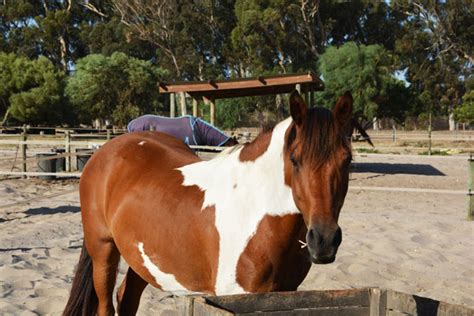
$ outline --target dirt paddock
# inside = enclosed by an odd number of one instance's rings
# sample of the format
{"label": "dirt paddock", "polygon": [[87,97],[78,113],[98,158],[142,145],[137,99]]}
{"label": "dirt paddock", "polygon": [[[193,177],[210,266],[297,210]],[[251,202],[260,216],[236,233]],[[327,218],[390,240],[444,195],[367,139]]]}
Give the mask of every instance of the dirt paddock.
{"label": "dirt paddock", "polygon": [[[462,195],[436,191],[430,193],[412,192],[372,191],[365,187],[425,188],[439,190],[466,190],[467,176],[467,157],[442,157],[358,154],[355,158],[354,169],[351,175],[350,188],[339,222],[343,232],[343,241],[334,264],[326,265],[314,265],[299,290],[357,288],[378,286],[429,297],[451,303],[474,306],[474,222],[466,221],[466,196]],[[82,235],[78,194],[78,180],[67,180],[47,182],[35,179],[0,180],[0,315],[27,315],[60,314],[68,296],[69,288],[82,243]],[[154,315],[173,308],[174,300],[166,294],[150,287],[145,290],[139,315]],[[126,267],[122,263],[120,279]]]}

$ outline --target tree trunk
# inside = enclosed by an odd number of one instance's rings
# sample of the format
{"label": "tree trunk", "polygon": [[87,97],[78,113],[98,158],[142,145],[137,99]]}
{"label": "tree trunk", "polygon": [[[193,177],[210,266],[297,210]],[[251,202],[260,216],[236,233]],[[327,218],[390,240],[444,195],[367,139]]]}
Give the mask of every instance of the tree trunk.
{"label": "tree trunk", "polygon": [[449,126],[449,130],[452,131],[456,130],[456,123],[454,117],[454,112],[452,111],[449,112],[448,120]]}
{"label": "tree trunk", "polygon": [[0,123],[0,126],[4,126],[8,118],[10,111],[10,109],[8,108],[5,113],[4,117]]}

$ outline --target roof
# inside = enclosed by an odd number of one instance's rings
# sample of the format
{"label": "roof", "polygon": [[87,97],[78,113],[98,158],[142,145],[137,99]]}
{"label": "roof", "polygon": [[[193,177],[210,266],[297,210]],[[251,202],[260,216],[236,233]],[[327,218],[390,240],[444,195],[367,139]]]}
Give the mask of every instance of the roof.
{"label": "roof", "polygon": [[159,82],[159,93],[174,93],[185,92],[195,98],[204,97],[210,99],[229,98],[262,95],[290,93],[294,90],[296,85],[300,84],[302,93],[314,91],[320,91],[324,90],[324,84],[315,74],[311,72],[302,73],[272,76],[260,76],[256,78],[237,79],[227,80],[214,80],[191,82],[191,81],[170,83],[164,82]]}

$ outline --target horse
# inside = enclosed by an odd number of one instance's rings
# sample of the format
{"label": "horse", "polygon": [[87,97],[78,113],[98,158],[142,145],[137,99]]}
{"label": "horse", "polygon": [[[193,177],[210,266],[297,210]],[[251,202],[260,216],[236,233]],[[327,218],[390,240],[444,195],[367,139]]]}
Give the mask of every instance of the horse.
{"label": "horse", "polygon": [[238,144],[236,138],[230,137],[215,127],[200,118],[188,115],[175,118],[171,118],[155,115],[148,114],[139,117],[129,122],[127,129],[129,132],[142,131],[156,131],[165,133],[174,136],[183,141],[188,145],[227,146],[232,146]]}
{"label": "horse", "polygon": [[80,182],[80,197],[84,242],[64,315],[114,315],[113,297],[116,274],[120,256],[128,263],[129,268],[117,294],[118,314],[135,314],[143,291],[148,284],[177,295],[196,293],[215,295],[296,290],[306,276],[312,263],[325,264],[333,262],[342,239],[342,231],[337,222],[348,188],[350,165],[352,154],[350,138],[353,99],[349,91],[339,97],[333,110],[321,108],[309,108],[296,90],[290,97],[290,117],[276,125],[272,130],[259,135],[253,142],[228,148],[211,160],[202,161],[183,142],[166,134],[157,132],[136,132],[122,135],[108,142],[93,155],[84,169]]}

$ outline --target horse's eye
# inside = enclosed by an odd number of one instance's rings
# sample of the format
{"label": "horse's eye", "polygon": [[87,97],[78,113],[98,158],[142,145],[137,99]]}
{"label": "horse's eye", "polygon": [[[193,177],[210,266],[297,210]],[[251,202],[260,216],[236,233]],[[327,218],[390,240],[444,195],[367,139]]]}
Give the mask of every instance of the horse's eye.
{"label": "horse's eye", "polygon": [[293,153],[290,157],[290,160],[293,166],[296,167],[298,166],[298,162],[294,156]]}

